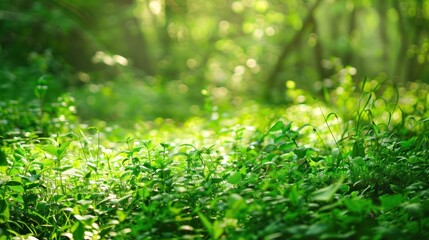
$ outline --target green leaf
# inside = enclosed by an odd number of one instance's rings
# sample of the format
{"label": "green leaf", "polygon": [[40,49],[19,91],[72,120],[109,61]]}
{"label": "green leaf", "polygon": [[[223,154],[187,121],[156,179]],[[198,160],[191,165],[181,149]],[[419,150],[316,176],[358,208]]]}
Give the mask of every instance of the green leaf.
{"label": "green leaf", "polygon": [[57,152],[59,154],[57,155],[59,159],[62,159],[63,158],[65,154],[67,149],[71,143],[73,141],[67,141],[59,145]]}
{"label": "green leaf", "polygon": [[57,155],[57,147],[56,147],[52,145],[42,145],[44,146],[40,146],[39,148],[51,155],[56,157]]}
{"label": "green leaf", "polygon": [[53,145],[45,145],[38,147],[44,151],[60,160],[65,156],[66,151],[68,147],[72,141],[67,141],[61,144],[57,147]]}
{"label": "green leaf", "polygon": [[349,199],[345,199],[344,203],[348,209],[352,212],[361,213],[365,213],[369,211],[372,207],[372,203],[371,201],[367,199],[362,199],[357,197],[355,198]]}
{"label": "green leaf", "polygon": [[20,193],[24,193],[25,191],[22,185],[16,185],[12,186],[9,186],[9,189],[15,192]]}
{"label": "green leaf", "polygon": [[355,141],[353,145],[352,154],[353,157],[364,157],[365,155],[365,149],[363,143],[363,141]]}
{"label": "green leaf", "polygon": [[401,146],[404,148],[408,148],[414,145],[416,141],[416,137],[414,137],[406,141],[401,141]]}
{"label": "green leaf", "polygon": [[239,217],[240,211],[246,208],[247,206],[245,202],[245,201],[241,195],[234,193],[230,195],[228,202],[229,209],[230,210],[226,211],[225,216],[228,218],[234,218]]}
{"label": "green leaf", "polygon": [[327,202],[331,201],[333,199],[334,195],[340,187],[342,183],[344,180],[344,178],[341,178],[338,182],[330,185],[324,188],[314,191],[310,196],[314,201],[318,201]]}
{"label": "green leaf", "polygon": [[9,206],[7,201],[3,199],[0,199],[0,223],[5,223],[10,219],[10,215]]}
{"label": "green leaf", "polygon": [[282,130],[284,126],[284,124],[281,120],[277,122],[270,128],[269,132],[272,132]]}
{"label": "green leaf", "polygon": [[325,223],[314,223],[316,224],[312,224],[307,230],[305,234],[307,236],[314,236],[319,235],[327,231],[329,227],[329,225]]}
{"label": "green leaf", "polygon": [[112,202],[117,203],[119,203],[125,200],[129,200],[131,198],[132,194],[128,194],[116,200],[112,200]]}
{"label": "green leaf", "polygon": [[339,148],[333,148],[331,152],[332,157],[336,159],[337,158],[340,156],[340,152]]}
{"label": "green leaf", "polygon": [[16,181],[12,180],[10,181],[9,181],[4,185],[9,186],[18,186],[23,184],[19,181]]}
{"label": "green leaf", "polygon": [[89,171],[89,172],[85,174],[84,178],[87,179],[89,179],[91,177],[92,171]]}
{"label": "green leaf", "polygon": [[128,216],[124,211],[119,210],[115,213],[117,213],[118,219],[121,223],[122,222],[125,221]]}
{"label": "green leaf", "polygon": [[198,215],[207,231],[209,232],[209,234],[213,236],[213,227],[210,221],[200,212],[198,212]]}
{"label": "green leaf", "polygon": [[397,185],[391,184],[390,185],[390,189],[395,193],[401,193],[403,192],[403,188]]}
{"label": "green leaf", "polygon": [[299,131],[289,130],[284,133],[291,139],[296,139],[299,133],[297,132]]}
{"label": "green leaf", "polygon": [[297,189],[297,186],[295,185],[294,184],[291,188],[288,196],[292,204],[292,205],[297,206],[300,202],[301,197]]}
{"label": "green leaf", "polygon": [[242,166],[244,167],[241,167],[239,171],[240,173],[245,175],[247,173],[247,169],[246,166]]}
{"label": "green leaf", "polygon": [[303,125],[296,130],[296,132],[300,132],[303,128],[308,127],[310,127],[314,129],[314,127],[310,124],[305,124]]}
{"label": "green leaf", "polygon": [[365,165],[365,161],[362,157],[358,156],[359,157],[356,157],[352,159],[351,158],[351,162],[355,165],[359,166],[363,166]]}
{"label": "green leaf", "polygon": [[26,204],[35,203],[36,203],[38,199],[38,195],[36,194],[27,194],[23,196],[23,199]]}
{"label": "green leaf", "polygon": [[271,144],[267,144],[263,150],[263,151],[268,153],[269,152],[275,151],[274,150],[278,147],[275,145]]}
{"label": "green leaf", "polygon": [[290,130],[292,125],[292,122],[290,122],[285,126],[283,127],[282,132],[283,134]]}
{"label": "green leaf", "polygon": [[9,189],[15,192],[19,193],[23,193],[24,191],[24,189],[21,182],[12,180],[13,181],[9,181],[4,185],[8,186]]}
{"label": "green leaf", "polygon": [[81,222],[79,221],[75,223],[72,228],[73,235],[73,239],[84,239],[85,231],[85,225]]}
{"label": "green leaf", "polygon": [[399,194],[395,194],[393,195],[383,195],[379,197],[383,208],[386,211],[388,211],[396,207],[397,207],[403,202],[404,198]]}
{"label": "green leaf", "polygon": [[274,138],[274,143],[278,143],[283,140],[286,140],[287,139],[285,135],[280,135]]}
{"label": "green leaf", "polygon": [[0,151],[0,166],[4,166],[2,167],[8,166],[8,163],[6,154],[1,150]]}
{"label": "green leaf", "polygon": [[98,168],[97,167],[94,163],[90,162],[87,162],[87,166],[92,170],[96,172],[97,172]]}
{"label": "green leaf", "polygon": [[64,165],[64,166],[57,168],[53,168],[54,171],[64,172],[68,170],[73,168],[73,166],[69,165]]}
{"label": "green leaf", "polygon": [[340,187],[340,191],[343,193],[347,193],[350,189],[350,186],[346,184],[342,184]]}
{"label": "green leaf", "polygon": [[215,239],[219,239],[223,233],[224,230],[222,225],[224,224],[216,220],[213,225],[213,236],[211,236]]}
{"label": "green leaf", "polygon": [[295,148],[296,146],[294,142],[288,142],[284,143],[279,146],[279,150],[286,151],[284,150],[289,150]]}
{"label": "green leaf", "polygon": [[410,216],[416,217],[420,217],[424,214],[423,207],[421,203],[410,203],[412,204],[408,204],[404,207],[406,211],[407,211]]}
{"label": "green leaf", "polygon": [[233,172],[227,179],[228,182],[232,184],[238,184],[240,183],[242,179],[241,174],[240,172]]}

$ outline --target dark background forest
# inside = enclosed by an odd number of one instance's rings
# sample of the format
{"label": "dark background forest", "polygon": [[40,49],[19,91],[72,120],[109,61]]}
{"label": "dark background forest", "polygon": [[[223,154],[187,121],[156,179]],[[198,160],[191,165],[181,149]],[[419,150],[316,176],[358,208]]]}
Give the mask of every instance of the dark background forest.
{"label": "dark background forest", "polygon": [[[276,0],[218,0],[214,1],[196,0],[116,0],[112,1],[56,0],[2,0],[0,4],[0,100],[20,99],[26,101],[34,98],[34,89],[40,85],[49,88],[45,97],[48,101],[68,92],[74,97],[80,117],[87,119],[97,118],[112,121],[133,121],[137,119],[149,120],[158,117],[180,119],[203,113],[206,106],[233,109],[251,101],[267,104],[285,104],[304,103],[314,97],[329,101],[328,96],[331,91],[351,91],[367,78],[383,86],[406,86],[414,82],[428,82],[429,76],[429,0],[341,0],[288,1]],[[288,89],[296,90],[288,93]]]}

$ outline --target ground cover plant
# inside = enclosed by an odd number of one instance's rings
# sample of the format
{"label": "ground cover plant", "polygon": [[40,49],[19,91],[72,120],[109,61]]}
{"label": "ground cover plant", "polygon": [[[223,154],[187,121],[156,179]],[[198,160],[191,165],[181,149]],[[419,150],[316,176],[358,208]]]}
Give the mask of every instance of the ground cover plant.
{"label": "ground cover plant", "polygon": [[376,1],[334,0],[279,1],[255,0],[111,0],[51,0],[39,1],[0,1],[0,239],[309,239],[426,239],[429,234],[429,143],[429,66],[429,1],[417,0]]}
{"label": "ground cover plant", "polygon": [[[427,95],[415,93],[429,90],[425,84],[404,89],[390,87],[379,91],[377,82],[364,80],[357,91],[351,93],[333,92],[330,97],[345,107],[351,102],[355,109],[341,112],[341,108],[315,99],[285,108],[266,107],[253,103],[235,113],[212,112],[210,117],[194,117],[179,125],[163,118],[152,122],[141,122],[132,132],[100,122],[90,126],[81,123],[76,119],[72,96],[60,98],[52,104],[42,103],[40,91],[35,93],[39,104],[28,105],[17,102],[4,102],[0,159],[0,239],[424,239],[429,233],[429,168]],[[288,93],[293,96],[298,90],[290,88]],[[23,108],[35,109],[26,112]]]}

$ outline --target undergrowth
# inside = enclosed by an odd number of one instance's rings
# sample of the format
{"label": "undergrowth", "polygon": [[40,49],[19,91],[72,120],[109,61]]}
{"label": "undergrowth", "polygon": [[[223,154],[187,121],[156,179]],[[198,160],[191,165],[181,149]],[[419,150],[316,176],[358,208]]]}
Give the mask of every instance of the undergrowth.
{"label": "undergrowth", "polygon": [[399,94],[380,95],[364,83],[359,97],[336,95],[338,101],[355,101],[354,113],[334,112],[329,106],[316,100],[311,103],[294,105],[286,109],[272,109],[253,104],[235,114],[221,113],[216,119],[192,118],[181,125],[162,119],[137,124],[133,132],[101,123],[90,127],[79,123],[74,114],[73,99],[67,96],[51,106],[43,102],[43,92],[39,92],[33,113],[19,110],[28,106],[18,102],[3,102],[2,113],[0,163],[0,239],[299,239],[424,239],[429,233],[429,217],[428,113],[420,110],[422,105],[427,104],[427,96],[413,99],[415,108],[401,104]]}

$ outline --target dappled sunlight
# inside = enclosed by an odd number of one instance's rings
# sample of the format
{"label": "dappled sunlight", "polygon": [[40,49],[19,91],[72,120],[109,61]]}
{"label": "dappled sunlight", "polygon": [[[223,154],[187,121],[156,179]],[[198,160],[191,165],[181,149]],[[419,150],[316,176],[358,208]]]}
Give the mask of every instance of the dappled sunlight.
{"label": "dappled sunlight", "polygon": [[376,1],[295,0],[281,1],[255,0],[188,0],[36,1],[0,1],[0,199],[0,239],[293,239],[425,239],[429,234],[429,148],[429,97],[428,40],[429,2],[418,0]]}
{"label": "dappled sunlight", "polygon": [[128,65],[128,61],[125,57],[118,55],[115,54],[113,55],[106,54],[105,52],[101,51],[97,51],[93,58],[92,59],[93,63],[103,63],[110,66],[117,64],[124,66]]}

